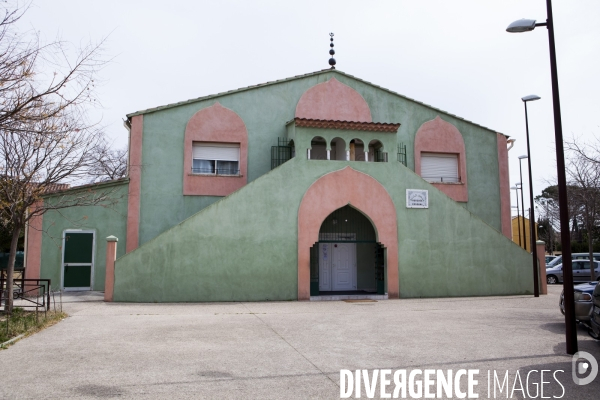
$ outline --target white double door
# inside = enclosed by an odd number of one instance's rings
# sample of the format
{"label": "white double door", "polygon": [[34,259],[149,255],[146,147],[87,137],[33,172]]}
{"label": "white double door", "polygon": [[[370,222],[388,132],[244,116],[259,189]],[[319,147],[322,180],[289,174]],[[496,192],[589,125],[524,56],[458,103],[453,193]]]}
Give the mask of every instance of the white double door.
{"label": "white double door", "polygon": [[319,243],[319,291],[333,291],[356,290],[356,243]]}

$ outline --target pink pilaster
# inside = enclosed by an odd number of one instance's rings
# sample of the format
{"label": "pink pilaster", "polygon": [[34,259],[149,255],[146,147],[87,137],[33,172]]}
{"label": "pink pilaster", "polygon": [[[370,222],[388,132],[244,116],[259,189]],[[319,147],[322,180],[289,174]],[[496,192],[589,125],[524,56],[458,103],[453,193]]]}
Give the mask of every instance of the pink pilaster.
{"label": "pink pilaster", "polygon": [[128,206],[127,225],[126,252],[128,253],[136,249],[139,245],[140,200],[141,192],[142,153],[143,119],[143,115],[133,116],[131,122],[129,156],[129,175]]}
{"label": "pink pilaster", "polygon": [[[43,215],[36,216],[33,216],[29,221],[26,228],[27,237],[26,244],[26,254],[25,277],[27,279],[40,279],[41,269],[42,238],[43,220]],[[31,213],[43,205],[43,200],[39,200],[31,206]]]}
{"label": "pink pilaster", "polygon": [[114,280],[114,269],[116,257],[117,245],[118,239],[114,236],[110,236],[106,238],[107,242],[106,251],[105,288],[104,297],[104,301],[109,302],[113,302]]}
{"label": "pink pilaster", "polygon": [[546,274],[545,251],[545,243],[542,241],[536,241],[536,248],[539,265],[540,290],[540,293],[547,295],[547,279]]}
{"label": "pink pilaster", "polygon": [[511,217],[509,171],[507,140],[507,136],[497,133],[498,158],[500,193],[501,228],[503,235],[512,240]]}

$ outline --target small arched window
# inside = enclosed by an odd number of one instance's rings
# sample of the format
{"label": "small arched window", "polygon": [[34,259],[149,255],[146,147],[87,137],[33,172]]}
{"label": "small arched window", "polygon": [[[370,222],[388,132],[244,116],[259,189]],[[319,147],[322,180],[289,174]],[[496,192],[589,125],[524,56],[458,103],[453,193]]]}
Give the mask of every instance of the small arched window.
{"label": "small arched window", "polygon": [[313,160],[328,160],[327,143],[321,136],[316,136],[311,139],[311,146],[308,151],[308,159]]}

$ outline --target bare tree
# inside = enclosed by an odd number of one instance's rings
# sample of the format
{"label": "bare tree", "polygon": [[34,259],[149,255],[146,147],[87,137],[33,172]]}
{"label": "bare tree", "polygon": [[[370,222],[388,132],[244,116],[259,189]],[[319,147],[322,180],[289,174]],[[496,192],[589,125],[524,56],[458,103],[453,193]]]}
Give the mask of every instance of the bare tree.
{"label": "bare tree", "polygon": [[580,138],[573,137],[571,141],[566,141],[566,149],[572,153],[577,157],[582,158],[589,162],[593,164],[600,164],[600,139],[596,138],[591,142],[583,140]]}
{"label": "bare tree", "polygon": [[59,41],[42,44],[37,34],[17,32],[16,25],[27,9],[13,0],[0,5],[0,224],[12,232],[8,269],[6,311],[12,311],[13,295],[12,289],[16,249],[19,236],[29,220],[50,210],[89,205],[108,205],[118,200],[112,198],[115,189],[98,189],[89,186],[47,199],[43,197],[54,191],[89,181],[87,174],[95,164],[94,156],[105,142],[101,131],[87,120],[85,111],[87,105],[95,103],[93,87],[97,72],[105,63],[101,58],[101,45],[89,45],[76,49],[67,43]]}
{"label": "bare tree", "polygon": [[100,130],[86,123],[85,116],[76,108],[67,109],[50,117],[41,118],[48,113],[46,107],[41,103],[35,111],[40,115],[9,127],[0,127],[0,198],[2,202],[0,209],[0,221],[2,225],[10,227],[12,232],[8,269],[8,293],[6,305],[6,311],[12,310],[12,282],[17,244],[20,233],[29,220],[48,211],[70,207],[97,205],[107,206],[119,200],[113,197],[115,189],[96,189],[90,185],[59,195],[55,195],[50,199],[43,199],[48,194],[83,182],[87,176],[87,172],[95,162],[92,156],[104,140]]}
{"label": "bare tree", "polygon": [[[554,231],[560,231],[560,225],[558,193],[558,186],[554,183],[548,182],[549,186],[543,189],[540,195],[536,196],[535,201],[538,206],[537,211],[541,220],[547,220]],[[567,187],[568,205],[568,213],[571,219],[575,215],[577,215],[579,210],[579,205],[572,200],[570,194],[577,188],[569,183]]]}
{"label": "bare tree", "polygon": [[[22,123],[29,119],[36,119],[56,116],[73,106],[97,102],[93,92],[95,73],[106,63],[102,60],[101,47],[102,43],[86,45],[82,48],[76,48],[68,43],[59,40],[43,44],[37,33],[31,31],[22,33],[17,31],[16,24],[27,10],[28,6],[21,6],[18,1],[10,0],[0,6],[0,127]],[[40,115],[38,111],[40,102],[44,104],[45,113]]]}
{"label": "bare tree", "polygon": [[576,209],[575,219],[579,219],[583,224],[587,232],[591,277],[592,280],[596,280],[593,259],[593,233],[600,219],[600,161],[600,154],[596,148],[587,144],[581,144],[574,140],[567,143],[567,147],[570,151],[566,170],[568,178],[570,182],[569,195],[569,201]]}
{"label": "bare tree", "polygon": [[95,149],[91,156],[93,162],[89,171],[88,172],[92,182],[101,182],[123,178],[127,175],[128,155],[127,147],[114,150],[110,145],[108,141],[103,140]]}

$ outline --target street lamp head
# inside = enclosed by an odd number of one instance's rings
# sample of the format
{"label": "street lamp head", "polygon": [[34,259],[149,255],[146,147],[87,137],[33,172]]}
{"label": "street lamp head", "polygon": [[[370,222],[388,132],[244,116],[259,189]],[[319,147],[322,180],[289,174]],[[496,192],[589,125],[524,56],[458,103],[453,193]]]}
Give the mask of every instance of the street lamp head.
{"label": "street lamp head", "polygon": [[517,190],[519,189],[515,186],[514,186],[509,189],[513,190]]}
{"label": "street lamp head", "polygon": [[521,155],[523,156],[518,156],[518,159],[525,159],[529,157],[526,155]]}
{"label": "street lamp head", "polygon": [[523,185],[522,184],[521,182],[517,182],[516,184],[515,182],[515,186],[518,188]]}
{"label": "street lamp head", "polygon": [[526,19],[522,19],[515,21],[508,26],[506,30],[507,32],[514,33],[518,33],[531,31],[535,29],[536,24],[536,20]]}
{"label": "street lamp head", "polygon": [[541,99],[539,96],[535,95],[529,95],[522,98],[523,103],[524,102],[533,101]]}

